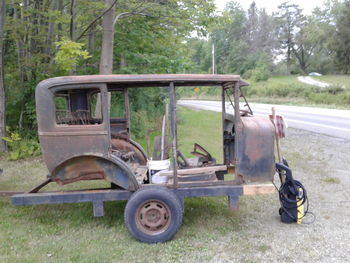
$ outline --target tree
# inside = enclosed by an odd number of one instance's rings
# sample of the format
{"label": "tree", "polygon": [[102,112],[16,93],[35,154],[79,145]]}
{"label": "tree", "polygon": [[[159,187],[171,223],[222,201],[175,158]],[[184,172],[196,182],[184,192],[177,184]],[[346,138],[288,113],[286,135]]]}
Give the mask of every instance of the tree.
{"label": "tree", "polygon": [[295,41],[295,34],[299,31],[301,27],[304,22],[305,18],[302,14],[302,9],[300,9],[298,5],[294,4],[290,4],[286,2],[278,6],[278,11],[275,15],[277,27],[277,34],[282,46],[282,48],[286,50],[286,58],[287,70],[290,74],[291,70],[291,61],[294,43]]}
{"label": "tree", "polygon": [[246,21],[244,33],[246,42],[247,42],[249,53],[254,53],[258,50],[260,45],[259,36],[259,19],[258,10],[255,2],[252,2],[247,12],[247,21]]}
{"label": "tree", "polygon": [[245,12],[239,4],[235,2],[229,2],[225,9],[222,17],[218,19],[218,22],[211,28],[210,39],[213,44],[214,42],[216,53],[216,57],[217,73],[234,73],[243,74],[245,70],[241,65],[244,63],[248,45],[244,39],[244,31],[246,27],[246,22],[247,20]]}
{"label": "tree", "polygon": [[5,0],[1,0],[0,3],[0,152],[5,152],[6,150],[6,143],[2,138],[6,136],[6,131],[5,124],[6,126],[5,117],[5,93],[4,72],[3,54],[4,46],[4,28],[5,24],[6,8],[6,2]]}
{"label": "tree", "polygon": [[335,37],[333,42],[332,40],[332,48],[335,52],[335,61],[337,68],[346,74],[350,72],[350,14],[350,1],[348,0],[342,4],[339,15],[336,19],[336,24]]}
{"label": "tree", "polygon": [[322,44],[325,40],[325,36],[323,34],[322,29],[319,28],[320,23],[313,17],[309,17],[302,25],[301,29],[295,34],[294,43],[293,41],[292,51],[298,62],[300,68],[303,73],[307,75],[307,69],[311,64],[312,58],[319,55],[322,50]]}
{"label": "tree", "polygon": [[[105,2],[107,9],[103,17],[102,45],[100,63],[100,74],[111,74],[113,70],[113,48],[115,28],[121,19],[132,17],[139,17],[139,16],[152,19],[157,19],[158,23],[162,24],[169,29],[176,27],[177,34],[181,34],[181,31],[185,29],[186,33],[188,33],[194,29],[201,30],[206,23],[206,20],[210,19],[210,15],[213,10],[213,1],[187,0],[179,2],[175,1],[163,1],[157,2],[149,1],[129,1],[120,3],[115,0],[105,0]],[[124,61],[124,56],[122,53],[122,57]]]}

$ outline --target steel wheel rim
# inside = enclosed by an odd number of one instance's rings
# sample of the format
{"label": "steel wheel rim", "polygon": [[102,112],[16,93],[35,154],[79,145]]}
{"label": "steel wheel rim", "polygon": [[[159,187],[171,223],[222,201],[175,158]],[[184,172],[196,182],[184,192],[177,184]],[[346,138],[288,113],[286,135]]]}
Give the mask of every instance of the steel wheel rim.
{"label": "steel wheel rim", "polygon": [[163,202],[158,200],[148,200],[140,205],[137,210],[135,216],[137,227],[144,233],[150,235],[157,235],[162,233],[166,231],[170,225],[171,219],[171,215],[169,207]]}

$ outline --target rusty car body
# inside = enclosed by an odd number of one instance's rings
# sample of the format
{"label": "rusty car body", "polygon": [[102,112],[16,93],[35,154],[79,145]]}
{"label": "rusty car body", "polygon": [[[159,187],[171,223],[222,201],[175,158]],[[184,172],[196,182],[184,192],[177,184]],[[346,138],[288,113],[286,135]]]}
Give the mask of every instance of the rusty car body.
{"label": "rusty car body", "polygon": [[[175,218],[171,213],[179,207],[174,198],[167,203],[167,198],[174,194],[182,207],[184,197],[193,196],[210,196],[227,195],[229,199],[229,207],[238,208],[238,197],[243,194],[270,193],[273,189],[270,183],[275,173],[274,141],[275,129],[268,116],[255,116],[246,101],[241,88],[249,84],[236,75],[178,74],[161,74],[159,75],[100,75],[57,77],[40,82],[36,89],[36,106],[39,138],[42,149],[43,158],[49,171],[49,177],[45,182],[28,193],[12,197],[13,203],[17,205],[52,203],[92,202],[95,216],[103,216],[103,202],[110,200],[129,200],[126,210],[130,215],[126,221],[135,221],[133,226],[131,222],[125,222],[131,234],[138,239],[145,242],[162,242],[170,239],[177,231],[171,230],[173,222],[168,218]],[[192,165],[178,149],[176,119],[176,88],[180,86],[214,86],[221,90],[222,106],[222,127],[223,163],[219,164],[199,145],[195,145],[194,154],[206,161]],[[169,182],[159,185],[153,185],[147,167],[148,156],[140,145],[131,139],[129,94],[129,90],[146,87],[160,87],[168,89],[171,133],[171,169],[162,173],[170,178]],[[62,185],[84,180],[100,180],[111,182],[111,189],[62,193],[37,193],[41,188],[51,181]],[[111,99],[114,95],[121,102],[123,110],[118,116],[111,116]],[[227,102],[234,108],[234,115],[226,112]],[[249,109],[240,109],[240,100],[245,102]],[[234,174],[234,178],[230,180],[224,179],[227,173]],[[129,205],[132,201],[138,205]],[[146,201],[141,198],[147,196]]]}

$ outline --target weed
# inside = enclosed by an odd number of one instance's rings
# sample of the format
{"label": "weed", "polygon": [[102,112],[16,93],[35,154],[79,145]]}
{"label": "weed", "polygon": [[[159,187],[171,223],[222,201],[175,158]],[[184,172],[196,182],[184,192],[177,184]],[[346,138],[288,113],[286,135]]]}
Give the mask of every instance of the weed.
{"label": "weed", "polygon": [[340,180],[338,178],[334,177],[326,177],[321,180],[326,183],[330,183],[339,184],[340,182]]}

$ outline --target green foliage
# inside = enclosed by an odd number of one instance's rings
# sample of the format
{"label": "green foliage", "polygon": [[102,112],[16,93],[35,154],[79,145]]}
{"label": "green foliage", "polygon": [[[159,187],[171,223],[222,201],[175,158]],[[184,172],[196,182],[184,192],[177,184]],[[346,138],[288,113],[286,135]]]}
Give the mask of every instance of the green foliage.
{"label": "green foliage", "polygon": [[288,101],[292,102],[298,99],[302,100],[306,103],[315,104],[322,104],[335,105],[349,107],[350,103],[350,90],[342,88],[340,85],[335,85],[325,88],[321,88],[312,86],[298,82],[294,76],[284,76],[282,77],[272,77],[267,81],[263,81],[255,83],[251,83],[251,86],[244,87],[243,90],[247,97],[254,100],[264,98],[273,98],[273,102],[279,99],[285,99]]}
{"label": "green foliage", "polygon": [[254,82],[265,81],[270,77],[269,64],[268,58],[265,53],[261,53],[259,59],[254,61],[251,58],[251,64],[253,64],[249,67],[255,67],[252,69],[247,70],[244,74],[243,77],[250,80]]}
{"label": "green foliage", "polygon": [[350,41],[349,43],[350,35],[350,1],[348,0],[343,2],[338,16],[336,18],[336,28],[335,37],[332,43],[332,48],[335,52],[335,58],[338,69],[345,73],[350,73]]}
{"label": "green foliage", "polygon": [[265,81],[269,78],[270,74],[270,73],[267,68],[268,67],[260,66],[251,71],[251,75],[249,79],[255,82],[264,81]]}
{"label": "green foliage", "polygon": [[164,114],[165,110],[165,105],[163,105],[167,102],[168,94],[168,89],[162,88],[145,88],[141,89],[130,89],[129,92],[130,99],[131,123],[131,128],[132,136],[139,139],[143,138],[151,132],[157,129],[160,130],[161,124],[161,119]]}
{"label": "green foliage", "polygon": [[75,42],[70,40],[66,38],[64,38],[64,39],[55,43],[58,49],[54,59],[59,69],[63,71],[64,72],[68,72],[78,65],[79,59],[87,59],[91,57],[87,51],[83,50],[84,44]]}
{"label": "green foliage", "polygon": [[10,134],[6,137],[2,137],[7,143],[9,150],[8,156],[9,160],[14,161],[20,159],[29,157],[38,156],[40,153],[40,146],[38,142],[34,140],[26,139],[22,139],[18,132],[11,132],[8,128],[7,133]]}

